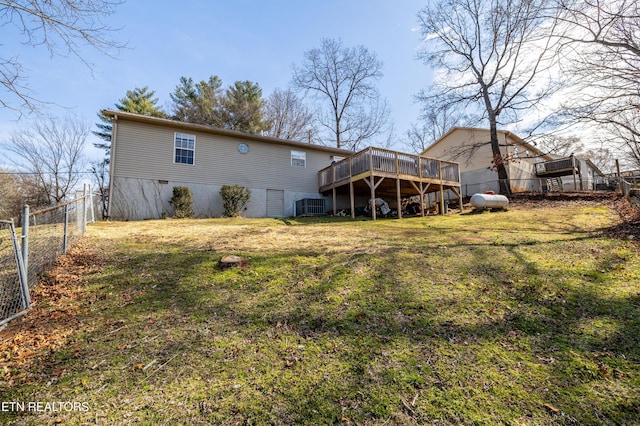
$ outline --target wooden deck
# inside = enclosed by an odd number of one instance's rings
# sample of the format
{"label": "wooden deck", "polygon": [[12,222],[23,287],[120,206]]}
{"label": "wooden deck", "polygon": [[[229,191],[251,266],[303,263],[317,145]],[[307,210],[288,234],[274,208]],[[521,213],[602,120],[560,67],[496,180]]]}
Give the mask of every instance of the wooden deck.
{"label": "wooden deck", "polygon": [[573,176],[574,186],[577,190],[578,181],[580,186],[580,190],[584,190],[583,185],[582,174],[579,161],[573,154],[572,156],[550,161],[542,162],[536,164],[536,176],[540,178],[552,179],[556,178],[560,178],[564,176]]}
{"label": "wooden deck", "polygon": [[[326,194],[332,191],[334,199],[334,213],[336,204],[336,194],[348,191],[350,196],[352,217],[355,213],[354,201],[355,194],[368,194],[372,200],[378,197],[395,197],[399,207],[402,198],[419,195],[423,206],[425,194],[436,192],[440,192],[440,212],[444,212],[444,191],[451,190],[459,199],[460,206],[462,206],[460,175],[458,164],[426,157],[379,148],[370,147],[324,169],[319,172],[319,191]],[[375,208],[373,214],[375,220]]]}
{"label": "wooden deck", "polygon": [[568,157],[555,160],[538,163],[536,165],[536,176],[541,177],[549,178],[556,177],[569,176],[575,173],[579,173],[579,165],[577,159],[574,157]]}

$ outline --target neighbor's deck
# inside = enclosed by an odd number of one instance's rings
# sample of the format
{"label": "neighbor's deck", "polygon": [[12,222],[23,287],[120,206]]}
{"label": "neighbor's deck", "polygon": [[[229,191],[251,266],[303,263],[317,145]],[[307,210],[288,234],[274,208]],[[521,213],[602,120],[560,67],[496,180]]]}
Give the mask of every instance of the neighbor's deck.
{"label": "neighbor's deck", "polygon": [[320,171],[319,176],[319,191],[323,193],[333,192],[335,209],[335,193],[349,190],[352,215],[354,210],[354,194],[366,191],[371,198],[382,197],[396,197],[399,205],[401,198],[418,195],[422,200],[425,194],[440,191],[440,212],[444,211],[443,191],[452,190],[460,199],[460,173],[458,163],[451,162],[379,148],[369,147]]}
{"label": "neighbor's deck", "polygon": [[575,157],[571,156],[569,157],[538,163],[536,165],[536,176],[543,178],[551,178],[556,177],[569,176],[573,174],[580,173],[580,169],[578,160]]}

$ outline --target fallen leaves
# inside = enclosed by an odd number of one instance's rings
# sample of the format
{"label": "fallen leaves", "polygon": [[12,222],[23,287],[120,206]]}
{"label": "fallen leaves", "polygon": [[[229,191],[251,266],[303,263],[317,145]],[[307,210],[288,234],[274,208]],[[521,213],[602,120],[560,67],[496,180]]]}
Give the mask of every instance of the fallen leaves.
{"label": "fallen leaves", "polygon": [[47,380],[47,374],[35,375],[26,374],[36,365],[47,368],[49,376],[60,377],[66,373],[65,369],[57,365],[60,361],[55,355],[64,352],[74,357],[81,350],[74,342],[74,336],[82,327],[80,317],[84,311],[84,305],[87,295],[81,276],[99,268],[101,263],[98,256],[80,240],[66,255],[59,258],[53,268],[43,275],[38,285],[32,291],[31,297],[34,302],[31,310],[25,315],[9,324],[0,334],[0,353],[4,371],[0,383],[8,387],[17,386],[28,383],[37,383]]}
{"label": "fallen leaves", "polygon": [[513,194],[510,199],[510,206],[529,209],[540,208],[563,208],[575,206],[588,206],[592,205],[596,206],[607,205],[614,209],[620,218],[620,222],[613,226],[604,230],[607,233],[617,238],[622,238],[634,241],[640,244],[640,210],[638,206],[637,196],[634,200],[629,199],[618,193],[606,192],[568,192],[564,193],[541,194],[539,193],[523,193]]}

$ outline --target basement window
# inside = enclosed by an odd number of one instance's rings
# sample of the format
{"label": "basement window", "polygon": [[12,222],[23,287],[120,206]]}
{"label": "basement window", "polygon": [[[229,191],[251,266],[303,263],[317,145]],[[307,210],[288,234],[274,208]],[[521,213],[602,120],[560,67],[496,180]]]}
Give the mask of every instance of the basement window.
{"label": "basement window", "polygon": [[291,165],[294,167],[306,167],[306,152],[302,151],[299,151],[291,150]]}
{"label": "basement window", "polygon": [[174,155],[174,163],[181,164],[187,164],[194,165],[195,143],[195,135],[188,134],[176,132],[174,139],[174,146],[175,150]]}

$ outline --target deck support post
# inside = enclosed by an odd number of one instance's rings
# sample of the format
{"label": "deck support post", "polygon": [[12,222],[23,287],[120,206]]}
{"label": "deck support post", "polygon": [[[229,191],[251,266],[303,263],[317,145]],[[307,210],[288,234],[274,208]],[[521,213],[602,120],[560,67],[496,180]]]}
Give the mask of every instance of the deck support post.
{"label": "deck support post", "polygon": [[397,199],[397,207],[398,219],[402,219],[401,199],[401,183],[399,178],[396,178]]}
{"label": "deck support post", "polygon": [[420,194],[420,211],[421,217],[424,217],[425,215],[424,210],[425,212],[425,204],[423,187],[423,183],[421,182],[420,182],[420,190],[419,188]]}
{"label": "deck support post", "polygon": [[[418,175],[420,179],[419,182],[419,188],[414,184],[416,183],[410,182],[413,184],[414,188],[418,189],[419,193],[420,203],[420,213],[421,217],[425,217],[425,205],[424,194],[427,189],[423,189],[423,181],[422,181],[424,173],[423,170],[422,157],[418,157]],[[430,186],[427,184],[427,188]]]}
{"label": "deck support post", "polygon": [[332,190],[332,200],[333,210],[333,214],[335,217],[337,213],[336,200],[336,188],[334,183]]}
{"label": "deck support post", "polygon": [[335,217],[337,213],[336,200],[336,187],[335,183],[336,179],[336,170],[335,163],[333,163],[331,167],[332,167],[332,196],[333,210],[333,214]]}
{"label": "deck support post", "polygon": [[[375,187],[373,184],[374,180],[374,176],[371,176],[371,181],[372,181],[370,185],[371,195],[370,204],[372,216],[373,221],[377,220],[377,215],[375,203]],[[366,178],[365,181],[367,181]]]}
{"label": "deck support post", "polygon": [[463,206],[462,192],[457,190],[455,187],[451,187],[450,190],[458,197],[460,209],[460,213],[464,212],[463,211]]}
{"label": "deck support post", "polygon": [[445,214],[444,209],[444,187],[442,181],[443,180],[442,173],[442,162],[439,162],[439,166],[440,190],[440,215],[444,215]]}
{"label": "deck support post", "polygon": [[418,191],[420,199],[421,213],[421,217],[425,216],[424,212],[425,208],[424,209],[425,199],[425,194],[429,188],[431,184],[427,183],[425,188],[424,186],[423,188],[423,182],[419,181],[419,187],[412,181],[410,181],[410,182],[414,188]]}
{"label": "deck support post", "polygon": [[[463,211],[463,203],[462,188],[460,185],[459,192],[458,196],[459,198],[460,212],[462,215]],[[458,171],[458,182],[462,183],[461,178],[461,174],[460,169],[461,168],[457,167]]]}
{"label": "deck support post", "polygon": [[370,201],[372,210],[372,216],[373,220],[376,220],[377,218],[375,206],[375,191],[385,178],[383,176],[376,184],[375,180],[375,176],[371,175],[369,178],[365,178],[363,179],[371,189],[371,197]]}
{"label": "deck support post", "polygon": [[350,199],[351,215],[352,219],[355,219],[355,209],[354,190],[353,181],[350,177],[350,183],[349,181],[350,189]]}

